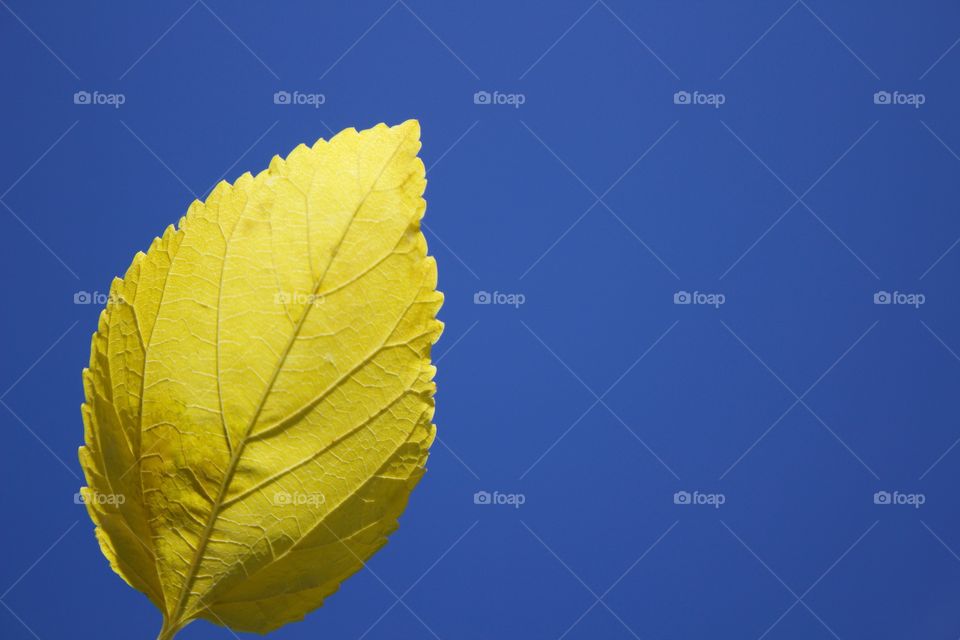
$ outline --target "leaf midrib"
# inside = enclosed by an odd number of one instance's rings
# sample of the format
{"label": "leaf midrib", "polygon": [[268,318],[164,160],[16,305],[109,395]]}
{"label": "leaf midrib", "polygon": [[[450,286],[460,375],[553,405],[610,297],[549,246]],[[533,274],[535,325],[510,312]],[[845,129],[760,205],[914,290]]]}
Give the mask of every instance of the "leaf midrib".
{"label": "leaf midrib", "polygon": [[[212,505],[207,523],[192,557],[189,570],[181,588],[175,609],[170,612],[170,620],[177,624],[182,623],[185,606],[215,524],[223,507],[225,497],[233,478],[251,431],[256,424],[282,368],[310,312],[314,305],[307,305],[301,315],[260,399],[256,410],[246,428],[243,437],[235,448],[228,467],[225,473],[216,499]],[[344,231],[333,250],[322,275],[318,280],[313,291],[314,295],[318,292],[345,239],[361,210],[388,166],[392,163],[406,140],[406,135],[398,143],[396,148],[388,158],[371,184],[367,192],[358,203]],[[306,210],[309,216],[309,200]],[[224,262],[227,256],[225,247]],[[311,181],[316,173],[314,170]]]}

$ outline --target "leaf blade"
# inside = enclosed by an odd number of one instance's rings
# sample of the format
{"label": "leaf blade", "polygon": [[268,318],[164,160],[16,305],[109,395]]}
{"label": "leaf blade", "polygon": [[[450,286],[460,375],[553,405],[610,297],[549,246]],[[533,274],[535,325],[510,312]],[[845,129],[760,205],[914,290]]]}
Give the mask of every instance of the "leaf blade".
{"label": "leaf blade", "polygon": [[[303,615],[317,606],[385,542],[421,473],[434,432],[431,348],[443,326],[434,318],[443,298],[436,289],[436,267],[419,228],[425,183],[417,122],[344,133],[308,148],[301,146],[257,176],[244,175],[233,186],[221,182],[205,203],[194,203],[177,232],[177,252],[169,261],[163,284],[129,312],[157,310],[140,360],[124,351],[92,363],[91,370],[123,379],[142,361],[141,428],[105,424],[99,439],[88,437],[85,467],[91,487],[104,484],[97,472],[103,463],[101,440],[139,439],[136,461],[161,597],[152,597],[173,627],[200,616],[242,630],[267,631]],[[104,414],[117,404],[113,398],[88,394],[87,406]],[[103,336],[113,335],[115,310],[108,308]],[[277,504],[277,496],[314,496],[314,500]],[[101,529],[109,542],[119,537],[114,526]],[[157,586],[143,581],[132,585],[145,592]],[[344,541],[334,550],[329,535]]]}

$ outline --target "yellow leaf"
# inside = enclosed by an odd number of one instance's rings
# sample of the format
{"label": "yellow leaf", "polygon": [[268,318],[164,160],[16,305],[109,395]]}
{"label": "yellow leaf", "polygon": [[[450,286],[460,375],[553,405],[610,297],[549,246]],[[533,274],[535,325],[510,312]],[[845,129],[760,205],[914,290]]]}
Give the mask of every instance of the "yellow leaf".
{"label": "yellow leaf", "polygon": [[443,298],[436,288],[436,266],[420,230],[425,179],[416,120],[396,126],[343,131],[330,140],[296,148],[286,159],[275,157],[266,171],[219,184],[204,202],[194,201],[177,229],[170,226],[145,254],[138,252],[124,278],[115,280],[92,342],[90,364],[83,374],[85,442],[79,453],[88,485],[83,491],[101,548],[116,573],[151,599],[165,617],[160,639],[171,638],[190,621],[201,618],[242,631],[268,632],[315,609],[385,543],[422,472],[434,434],[434,372],[429,353],[443,326],[435,317]]}

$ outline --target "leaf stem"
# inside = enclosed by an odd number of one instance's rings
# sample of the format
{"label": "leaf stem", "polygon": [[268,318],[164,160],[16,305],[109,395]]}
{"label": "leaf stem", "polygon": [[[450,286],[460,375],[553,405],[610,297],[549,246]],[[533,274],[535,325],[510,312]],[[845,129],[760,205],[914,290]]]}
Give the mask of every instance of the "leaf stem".
{"label": "leaf stem", "polygon": [[173,624],[169,619],[165,618],[164,619],[163,625],[157,638],[157,640],[172,640],[179,631],[186,625],[182,623]]}

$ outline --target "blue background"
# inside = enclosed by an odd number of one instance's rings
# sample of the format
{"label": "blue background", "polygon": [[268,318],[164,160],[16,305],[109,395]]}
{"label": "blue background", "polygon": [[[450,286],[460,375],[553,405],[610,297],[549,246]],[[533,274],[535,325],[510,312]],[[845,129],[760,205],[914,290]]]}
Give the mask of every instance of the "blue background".
{"label": "blue background", "polygon": [[[0,235],[4,293],[2,379],[0,630],[3,639],[153,638],[161,621],[151,604],[110,571],[75,493],[82,482],[75,452],[82,441],[80,379],[100,305],[73,304],[76,292],[104,292],[130,259],[219,179],[265,168],[271,156],[345,128],[420,119],[428,174],[427,238],[439,264],[446,331],[438,346],[438,434],[428,470],[389,544],[316,613],[275,633],[275,638],[956,638],[960,633],[959,393],[960,143],[960,8],[949,2],[593,2],[290,2],[36,3],[1,0],[2,124]],[[921,307],[873,304],[880,290],[925,294]],[[674,305],[677,291],[723,293],[723,306]],[[522,507],[474,504],[476,491],[524,494]],[[673,103],[681,90],[724,94],[722,107]],[[122,107],[73,103],[76,91],[124,94]],[[924,94],[922,107],[873,103],[876,91]],[[324,94],[321,107],[273,103],[276,91]],[[523,306],[473,304],[478,291],[523,294]],[[182,632],[183,639],[235,637],[231,631],[199,621]],[[673,503],[677,491],[724,495],[722,507]],[[922,507],[873,503],[877,491],[924,495]],[[523,106],[473,103],[476,91],[524,95]]]}

